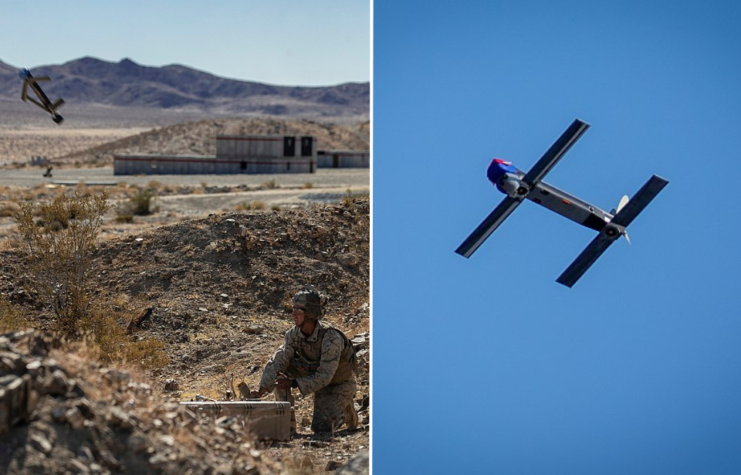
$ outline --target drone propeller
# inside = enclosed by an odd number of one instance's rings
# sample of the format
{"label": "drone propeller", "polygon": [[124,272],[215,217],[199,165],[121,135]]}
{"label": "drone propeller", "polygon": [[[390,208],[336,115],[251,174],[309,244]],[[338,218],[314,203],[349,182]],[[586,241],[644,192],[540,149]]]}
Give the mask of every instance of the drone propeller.
{"label": "drone propeller", "polygon": [[[620,200],[618,204],[616,209],[612,214],[614,215],[620,212],[625,205],[629,203],[629,197],[625,194]],[[628,244],[632,244],[631,243],[627,230],[627,229],[623,231],[623,235],[625,238]]]}

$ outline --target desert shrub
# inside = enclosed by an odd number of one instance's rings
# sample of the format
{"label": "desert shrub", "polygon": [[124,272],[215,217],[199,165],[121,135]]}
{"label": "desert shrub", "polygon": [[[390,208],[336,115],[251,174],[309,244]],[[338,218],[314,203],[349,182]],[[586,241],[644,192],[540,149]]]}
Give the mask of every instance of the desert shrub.
{"label": "desert shrub", "polygon": [[154,190],[146,188],[148,189],[140,189],[130,196],[128,201],[125,202],[116,209],[117,216],[146,216],[154,213],[158,211],[158,209],[155,205],[156,192]]}
{"label": "desert shrub", "polygon": [[117,215],[115,219],[115,222],[120,223],[131,223],[135,220],[134,219],[133,215],[129,214],[128,214],[124,211],[120,209],[117,209]]}
{"label": "desert shrub", "polygon": [[16,203],[8,202],[2,202],[0,205],[0,217],[10,217],[14,215],[18,211],[19,207]]}
{"label": "desert shrub", "polygon": [[261,201],[256,201],[252,202],[248,202],[240,203],[235,206],[236,211],[262,210],[266,209],[266,204]]}
{"label": "desert shrub", "polygon": [[0,333],[22,330],[29,326],[20,309],[9,301],[4,295],[0,299]]}
{"label": "desert shrub", "polygon": [[271,179],[270,181],[262,183],[261,186],[262,188],[271,189],[276,189],[280,187],[280,186],[276,181],[275,179]]}
{"label": "desert shrub", "polygon": [[95,357],[109,364],[120,363],[131,364],[146,370],[159,369],[168,363],[168,358],[165,352],[165,343],[156,338],[138,339],[136,335],[129,334],[125,327],[125,323],[131,320],[137,314],[126,310],[122,307],[113,304],[115,300],[106,296],[102,296],[97,299],[81,322],[81,326],[85,329],[84,336]]}
{"label": "desert shrub", "polygon": [[314,186],[312,182],[305,182],[303,186],[304,189],[310,189]]}
{"label": "desert shrub", "polygon": [[89,187],[82,181],[80,181],[76,186],[75,191],[78,195],[83,196],[88,196],[92,194],[92,193]]}
{"label": "desert shrub", "polygon": [[355,198],[369,199],[370,196],[368,192],[355,192],[348,188],[345,195],[342,200],[343,207],[353,207]]}
{"label": "desert shrub", "polygon": [[[24,203],[14,217],[24,246],[27,251],[27,269],[29,284],[52,310],[57,320],[58,329],[67,335],[75,335],[79,332],[78,321],[86,315],[89,301],[87,293],[92,256],[103,215],[109,208],[105,194],[82,196],[76,193],[74,197],[59,195],[53,201],[38,204]],[[40,215],[38,222],[34,218],[36,214]]]}

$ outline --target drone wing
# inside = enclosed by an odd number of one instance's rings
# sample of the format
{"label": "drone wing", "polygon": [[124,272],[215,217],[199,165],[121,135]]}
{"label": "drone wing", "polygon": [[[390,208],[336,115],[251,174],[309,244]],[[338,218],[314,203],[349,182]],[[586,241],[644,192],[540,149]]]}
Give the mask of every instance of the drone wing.
{"label": "drone wing", "polygon": [[545,176],[557,163],[562,157],[590,126],[588,124],[576,118],[568,128],[525,175],[523,181],[528,184],[531,188],[541,181]]}
{"label": "drone wing", "polygon": [[[622,234],[618,232],[611,235],[602,230],[562,274],[558,277],[557,282],[571,288],[614,241],[618,239]],[[669,182],[663,178],[653,175],[636,194],[618,213],[611,221],[611,223],[625,228],[634,220]]]}
{"label": "drone wing", "polygon": [[668,180],[654,174],[636,194],[618,213],[611,222],[622,226],[627,227],[663,189],[668,184]]}
{"label": "drone wing", "polygon": [[557,282],[571,288],[605,251],[621,234],[610,237],[601,232],[582,252],[561,275],[557,278]]}
{"label": "drone wing", "polygon": [[523,200],[507,196],[466,239],[456,250],[455,252],[467,258],[471,256],[483,243],[515,209]]}
{"label": "drone wing", "polygon": [[[524,177],[522,181],[528,185],[531,189],[538,184],[588,128],[589,124],[576,119],[547,151]],[[499,226],[525,198],[527,194],[515,197],[507,196],[454,252],[467,258],[471,256],[478,248]]]}

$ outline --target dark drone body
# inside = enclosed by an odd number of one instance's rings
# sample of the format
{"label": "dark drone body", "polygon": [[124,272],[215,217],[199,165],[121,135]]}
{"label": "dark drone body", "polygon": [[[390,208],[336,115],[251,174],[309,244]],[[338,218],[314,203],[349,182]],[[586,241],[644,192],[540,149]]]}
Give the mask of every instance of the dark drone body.
{"label": "dark drone body", "polygon": [[[23,81],[22,97],[23,102],[30,101],[46,111],[51,115],[53,121],[58,124],[62,124],[63,118],[56,110],[64,104],[64,100],[60,98],[56,101],[52,103],[37,82],[44,81],[50,81],[49,76],[34,77],[26,67],[19,71],[19,76]],[[28,96],[29,88],[34,92],[38,100]]]}
{"label": "dark drone body", "polygon": [[614,241],[623,236],[627,237],[627,227],[669,182],[655,175],[650,178],[631,200],[624,196],[616,209],[609,213],[597,207],[542,181],[545,176],[590,126],[577,118],[528,173],[521,172],[509,162],[499,159],[493,159],[487,171],[487,177],[506,197],[455,251],[468,259],[513,211],[523,200],[528,199],[582,225],[599,232],[597,236],[559,277],[556,281],[571,288]]}

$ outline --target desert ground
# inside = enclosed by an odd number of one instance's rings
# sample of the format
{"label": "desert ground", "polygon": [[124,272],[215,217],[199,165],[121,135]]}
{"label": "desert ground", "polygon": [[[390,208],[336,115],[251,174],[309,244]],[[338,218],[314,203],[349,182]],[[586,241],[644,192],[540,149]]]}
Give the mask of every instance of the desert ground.
{"label": "desert ground", "polygon": [[[0,118],[0,299],[50,346],[43,367],[51,357],[80,391],[41,398],[27,418],[0,437],[0,473],[192,473],[288,473],[355,473],[347,462],[369,450],[370,342],[369,258],[370,234],[370,174],[368,169],[320,169],[315,174],[249,175],[114,176],[106,154],[121,148],[153,144],[171,150],[191,145],[183,137],[208,141],[192,132],[207,127],[244,129],[260,125],[281,131],[313,126],[355,149],[368,129],[362,124],[340,125],[235,119],[185,112],[175,117],[144,111],[128,111],[120,117],[104,107],[69,112],[60,128],[45,116],[20,113],[17,123]],[[290,328],[290,296],[308,282],[329,296],[325,319],[352,338],[361,357],[356,402],[361,422],[356,430],[341,429],[332,435],[313,435],[309,430],[312,396],[297,399],[298,435],[287,442],[256,441],[236,425],[194,423],[176,404],[201,395],[221,401],[232,377],[255,387],[266,360],[282,342],[284,332]],[[61,194],[84,196],[106,193],[112,208],[104,217],[92,262],[90,292],[96,304],[111,309],[119,327],[127,328],[144,312],[150,316],[130,336],[132,342],[164,342],[164,363],[146,368],[131,362],[102,362],[80,341],[61,341],[55,331],[55,317],[29,281],[25,245],[12,216],[23,203],[48,202]],[[8,358],[30,362],[35,353],[6,335],[0,346]],[[129,215],[123,210],[142,191],[152,195],[149,215]],[[83,407],[88,420],[82,426],[55,414]],[[52,177],[43,177],[46,167],[29,166],[28,159],[42,155],[54,161]],[[165,391],[166,380],[177,380],[177,391]],[[123,383],[109,374],[125,374],[128,385]],[[199,123],[195,130],[182,123]],[[0,112],[12,106],[2,102]]]}

